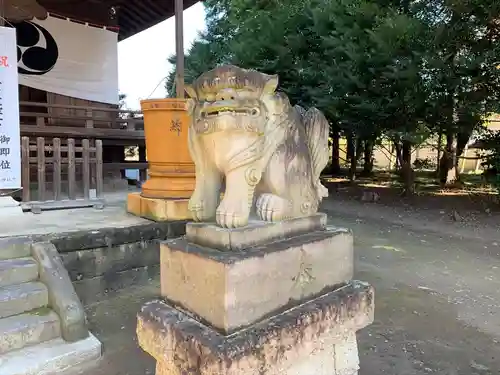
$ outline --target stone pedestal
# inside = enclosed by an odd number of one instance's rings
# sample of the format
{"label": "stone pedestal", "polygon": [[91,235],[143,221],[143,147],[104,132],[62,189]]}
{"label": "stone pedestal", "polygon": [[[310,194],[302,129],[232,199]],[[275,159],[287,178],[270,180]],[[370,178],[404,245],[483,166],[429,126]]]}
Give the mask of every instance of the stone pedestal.
{"label": "stone pedestal", "polygon": [[211,224],[191,223],[187,225],[185,238],[164,242],[161,246],[161,300],[150,302],[144,306],[138,316],[137,333],[141,347],[157,360],[157,375],[193,373],[200,374],[214,374],[355,375],[359,365],[355,332],[372,322],[374,310],[374,290],[366,283],[351,280],[353,272],[353,247],[352,234],[347,230],[326,226],[326,215],[318,214],[313,216],[276,223],[252,222],[246,228],[227,230]]}
{"label": "stone pedestal", "polygon": [[156,222],[169,221],[186,220],[192,217],[188,209],[188,205],[189,199],[172,199],[150,198],[144,197],[139,193],[130,193],[127,198],[127,212]]}

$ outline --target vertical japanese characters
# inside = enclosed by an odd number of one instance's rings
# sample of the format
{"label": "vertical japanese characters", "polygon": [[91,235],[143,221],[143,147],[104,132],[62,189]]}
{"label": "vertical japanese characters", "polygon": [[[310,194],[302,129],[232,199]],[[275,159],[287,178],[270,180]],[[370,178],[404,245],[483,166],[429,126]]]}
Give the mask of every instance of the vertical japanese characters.
{"label": "vertical japanese characters", "polygon": [[18,85],[17,53],[16,32],[14,28],[0,27],[0,190],[4,189],[8,190],[21,188],[21,163],[20,140],[20,127],[19,108]]}
{"label": "vertical japanese characters", "polygon": [[[10,145],[11,138],[7,135],[3,133],[4,127],[4,109],[3,107],[4,103],[3,98],[5,94],[3,88],[3,83],[0,79],[0,170],[11,169],[10,160],[7,159],[11,152]],[[8,67],[7,57],[3,56],[0,56],[0,66],[4,67]]]}

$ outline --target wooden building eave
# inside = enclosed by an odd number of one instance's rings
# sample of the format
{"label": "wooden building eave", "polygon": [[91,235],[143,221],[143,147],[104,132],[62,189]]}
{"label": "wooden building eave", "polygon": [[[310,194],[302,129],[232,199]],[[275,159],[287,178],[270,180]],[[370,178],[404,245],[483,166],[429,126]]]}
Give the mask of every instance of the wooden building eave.
{"label": "wooden building eave", "polygon": [[[91,0],[87,1],[77,0],[38,0],[38,3],[46,9],[49,13],[99,25],[108,26],[114,26],[119,28],[119,41],[123,40],[155,25],[173,16],[175,12],[175,0]],[[183,0],[183,6],[184,10],[188,8],[200,0]]]}

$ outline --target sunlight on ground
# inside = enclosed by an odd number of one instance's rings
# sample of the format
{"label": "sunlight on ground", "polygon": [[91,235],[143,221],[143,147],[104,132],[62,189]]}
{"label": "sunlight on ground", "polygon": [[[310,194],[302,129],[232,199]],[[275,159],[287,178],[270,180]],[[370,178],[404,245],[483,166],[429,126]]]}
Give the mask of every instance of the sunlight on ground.
{"label": "sunlight on ground", "polygon": [[433,192],[429,192],[426,194],[433,196],[464,196],[485,195],[489,195],[494,196],[498,194],[493,189],[487,188],[473,188],[475,189],[467,190],[442,190]]}
{"label": "sunlight on ground", "polygon": [[346,178],[339,178],[335,177],[323,176],[324,181],[331,183],[345,183],[350,181]]}
{"label": "sunlight on ground", "polygon": [[405,251],[401,249],[396,248],[392,246],[382,245],[373,245],[372,248],[375,249],[380,249],[397,252],[404,253]]}
{"label": "sunlight on ground", "polygon": [[[497,191],[488,184],[474,176],[473,178],[468,178],[471,176],[463,176],[463,180],[455,185],[452,185],[446,188],[441,188],[434,178],[428,178],[420,176],[415,179],[415,188],[419,195],[425,195],[437,197],[442,196],[456,197],[473,196],[497,196]],[[381,177],[380,175],[369,178],[361,177],[356,180],[353,184],[349,184],[349,179],[344,177],[339,177],[327,176],[323,177],[323,182],[341,185],[338,190],[347,190],[351,185],[365,189],[380,189],[401,188],[403,184],[390,174],[385,174]]]}

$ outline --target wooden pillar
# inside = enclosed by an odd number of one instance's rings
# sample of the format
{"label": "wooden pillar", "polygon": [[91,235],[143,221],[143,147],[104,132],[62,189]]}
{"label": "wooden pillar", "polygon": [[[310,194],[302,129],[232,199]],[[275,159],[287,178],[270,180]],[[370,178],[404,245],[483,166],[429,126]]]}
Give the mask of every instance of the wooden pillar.
{"label": "wooden pillar", "polygon": [[175,33],[176,55],[176,96],[180,99],[184,98],[184,56],[183,33],[183,0],[175,0]]}
{"label": "wooden pillar", "polygon": [[0,0],[0,27],[1,27],[5,25],[5,21],[4,19],[5,15],[4,6],[4,0]]}

